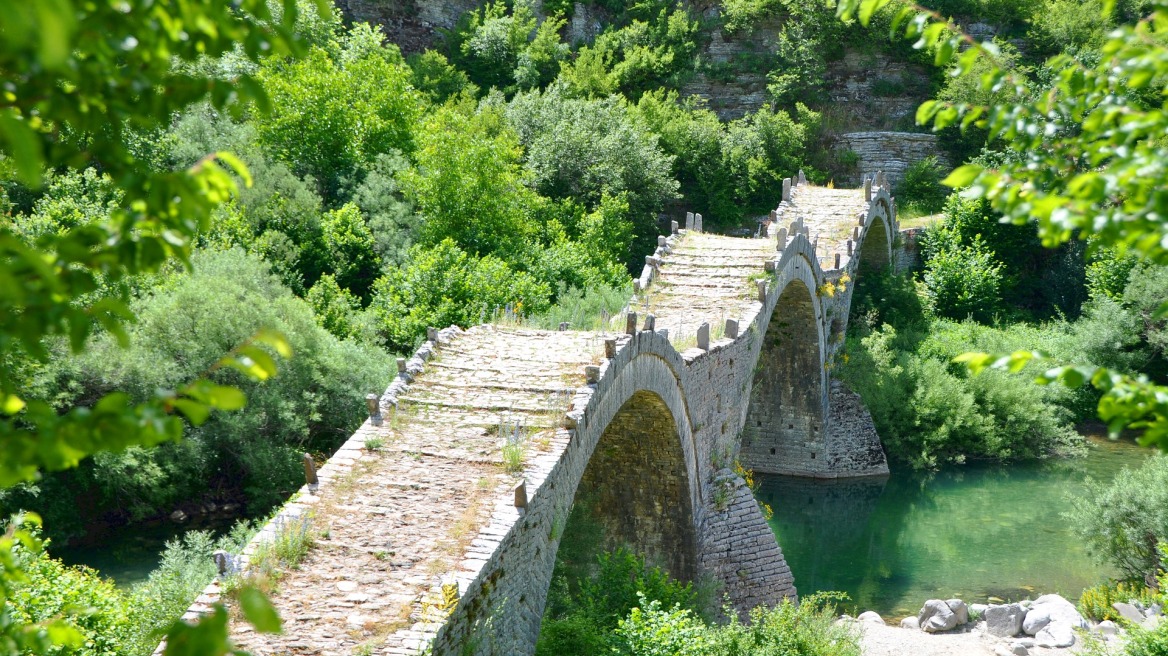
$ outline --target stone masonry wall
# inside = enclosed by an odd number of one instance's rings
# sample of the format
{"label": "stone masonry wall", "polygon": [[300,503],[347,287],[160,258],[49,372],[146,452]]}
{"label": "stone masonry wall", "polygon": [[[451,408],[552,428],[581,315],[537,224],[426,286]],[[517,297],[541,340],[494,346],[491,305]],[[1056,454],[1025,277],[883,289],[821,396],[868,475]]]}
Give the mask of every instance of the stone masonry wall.
{"label": "stone masonry wall", "polygon": [[[911,164],[930,156],[936,156],[943,167],[951,166],[943,151],[939,148],[936,135],[932,134],[905,132],[853,132],[840,135],[836,144],[837,149],[850,150],[858,154],[858,175],[863,176],[870,176],[882,170],[889,178],[893,186],[902,180],[905,172]],[[859,181],[848,180],[844,183],[854,184]]]}

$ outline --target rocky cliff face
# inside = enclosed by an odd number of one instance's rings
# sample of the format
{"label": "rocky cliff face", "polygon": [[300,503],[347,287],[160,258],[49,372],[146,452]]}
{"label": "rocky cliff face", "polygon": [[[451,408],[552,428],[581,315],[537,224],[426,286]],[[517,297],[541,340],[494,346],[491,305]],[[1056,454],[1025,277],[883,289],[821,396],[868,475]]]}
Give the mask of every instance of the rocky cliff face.
{"label": "rocky cliff face", "polygon": [[453,28],[462,14],[486,4],[486,0],[333,0],[343,13],[346,22],[365,22],[382,26],[391,41],[397,44],[405,54],[420,52],[436,45],[441,34],[440,30]]}

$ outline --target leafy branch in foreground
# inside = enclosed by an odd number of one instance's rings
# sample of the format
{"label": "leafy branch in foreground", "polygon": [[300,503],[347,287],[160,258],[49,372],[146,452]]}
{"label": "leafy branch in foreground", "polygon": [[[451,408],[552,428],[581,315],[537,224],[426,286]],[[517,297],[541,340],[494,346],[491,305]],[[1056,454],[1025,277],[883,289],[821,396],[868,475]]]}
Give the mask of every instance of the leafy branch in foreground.
{"label": "leafy branch in foreground", "polygon": [[[1104,394],[1098,404],[1098,415],[1108,426],[1109,432],[1113,438],[1126,428],[1143,430],[1139,443],[1144,446],[1158,445],[1162,450],[1168,450],[1168,388],[1154,383],[1144,375],[1134,376],[1118,373],[1104,367],[1071,364],[1053,366],[1042,371],[1034,381],[1039,384],[1059,383],[1073,389],[1089,384]],[[1020,350],[1008,355],[995,355],[977,352],[961,354],[953,361],[965,364],[975,375],[988,368],[1018,373],[1032,363],[1039,364],[1050,362],[1050,358],[1041,352]]]}
{"label": "leafy branch in foreground", "polygon": [[[1092,238],[1090,248],[1107,247],[1123,253],[1134,253],[1152,264],[1168,264],[1168,192],[1168,115],[1164,102],[1168,92],[1168,0],[1149,0],[1145,18],[1116,27],[1108,35],[1094,64],[1063,53],[1047,61],[1051,81],[1044,85],[1013,76],[998,59],[999,51],[992,43],[979,43],[937,14],[917,4],[897,3],[891,31],[917,40],[914,46],[934,52],[937,66],[951,64],[952,76],[971,75],[975,64],[982,59],[981,88],[1006,99],[991,106],[930,101],[919,106],[916,120],[937,130],[959,124],[963,131],[973,126],[987,130],[989,141],[1001,144],[1006,151],[997,168],[971,162],[956,169],[943,182],[971,198],[986,198],[1005,221],[1022,224],[1035,220],[1044,245],[1051,248],[1074,238]],[[1127,376],[1103,368],[1069,365],[1052,368],[1040,377],[1040,382],[1060,382],[1073,387],[1089,382],[1104,394],[1098,410],[1113,434],[1126,427],[1144,429],[1141,443],[1168,449],[1168,388],[1141,376]],[[1022,352],[1005,357],[969,353],[959,359],[975,370],[990,366],[1019,370],[1041,354]],[[836,13],[845,20],[857,15],[863,24],[893,0],[839,0]],[[1108,21],[1115,7],[1115,0],[1105,0],[1101,20]]]}

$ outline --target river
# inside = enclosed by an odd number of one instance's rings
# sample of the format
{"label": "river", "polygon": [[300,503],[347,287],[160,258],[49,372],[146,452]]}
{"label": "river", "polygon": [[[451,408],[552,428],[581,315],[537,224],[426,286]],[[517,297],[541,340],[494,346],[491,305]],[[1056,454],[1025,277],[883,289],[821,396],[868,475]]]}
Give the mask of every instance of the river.
{"label": "river", "polygon": [[825,481],[788,477],[759,475],[758,498],[774,508],[773,527],[801,594],[832,590],[846,592],[851,600],[843,606],[856,611],[874,610],[889,619],[916,613],[926,599],[959,597],[971,602],[983,602],[990,597],[1013,600],[1053,591],[1075,601],[1083,589],[1117,573],[1091,559],[1060,514],[1067,508],[1067,496],[1085,493],[1085,479],[1110,480],[1124,467],[1136,467],[1152,452],[1129,443],[1091,437],[1088,456],[1082,458],[1002,465],[972,465],[931,474],[895,471],[887,478]]}

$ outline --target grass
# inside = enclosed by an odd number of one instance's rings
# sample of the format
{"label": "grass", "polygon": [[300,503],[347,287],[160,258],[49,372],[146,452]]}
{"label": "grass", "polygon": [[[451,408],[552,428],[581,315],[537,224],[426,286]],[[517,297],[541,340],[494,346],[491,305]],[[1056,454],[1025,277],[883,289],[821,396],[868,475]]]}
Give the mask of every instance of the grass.
{"label": "grass", "polygon": [[923,214],[914,212],[915,206],[910,204],[906,207],[898,208],[898,217],[901,230],[905,229],[926,227],[934,223],[943,219],[944,215],[940,213],[934,214]]}
{"label": "grass", "polygon": [[370,438],[365,440],[365,448],[371,452],[375,452],[379,450],[384,447],[385,443],[384,439],[380,438]]}

